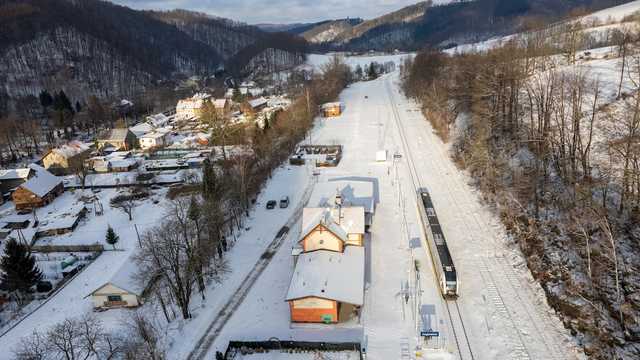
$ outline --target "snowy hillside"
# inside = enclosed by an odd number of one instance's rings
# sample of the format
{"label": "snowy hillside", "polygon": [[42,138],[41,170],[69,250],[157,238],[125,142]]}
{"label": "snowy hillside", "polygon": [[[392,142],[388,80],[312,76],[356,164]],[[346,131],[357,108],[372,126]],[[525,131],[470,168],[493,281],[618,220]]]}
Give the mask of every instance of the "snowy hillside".
{"label": "snowy hillside", "polygon": [[501,37],[448,49],[443,54],[423,52],[417,54],[414,63],[407,72],[406,90],[421,102],[424,112],[443,139],[451,143],[453,156],[474,176],[476,185],[487,200],[495,205],[514,240],[526,255],[527,266],[544,288],[548,299],[589,357],[597,359],[635,359],[640,356],[639,329],[640,300],[637,296],[638,275],[632,270],[640,267],[637,244],[640,231],[637,203],[640,198],[640,188],[630,178],[640,172],[637,160],[640,147],[638,139],[640,104],[640,30],[637,22],[640,0],[567,21],[555,23],[540,30]]}

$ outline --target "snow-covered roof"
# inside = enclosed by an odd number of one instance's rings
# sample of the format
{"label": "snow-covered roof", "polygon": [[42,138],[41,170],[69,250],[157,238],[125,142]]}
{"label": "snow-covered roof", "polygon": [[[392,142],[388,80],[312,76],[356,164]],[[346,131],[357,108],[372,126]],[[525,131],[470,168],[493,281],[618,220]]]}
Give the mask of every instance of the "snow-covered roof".
{"label": "snow-covered roof", "polygon": [[316,184],[308,203],[310,206],[321,207],[334,207],[336,194],[339,192],[341,194],[344,207],[353,206],[363,206],[366,213],[374,213],[375,209],[375,202],[374,185],[372,181],[331,180]]}
{"label": "snow-covered roof", "polygon": [[145,138],[152,139],[156,139],[164,137],[167,135],[167,132],[158,131],[154,131],[141,136],[141,139]]}
{"label": "snow-covered roof", "polygon": [[69,143],[61,145],[60,147],[52,149],[51,151],[57,154],[66,158],[70,158],[77,155],[90,150],[89,146],[79,141],[70,141]]}
{"label": "snow-covered roof", "polygon": [[298,259],[286,297],[286,301],[310,297],[318,297],[355,305],[363,305],[365,259],[363,247],[350,246],[345,248],[344,253],[322,250],[301,254]]}
{"label": "snow-covered roof", "polygon": [[101,138],[98,140],[107,141],[120,141],[124,142],[126,139],[128,132],[129,134],[129,129],[125,128],[114,128],[103,134]]}
{"label": "snow-covered roof", "polygon": [[149,123],[154,127],[160,127],[166,125],[169,121],[171,119],[162,113],[159,113],[154,115],[149,116],[146,118],[148,122]]}
{"label": "snow-covered roof", "polygon": [[129,128],[131,132],[132,132],[138,137],[140,137],[145,134],[154,130],[154,128],[151,124],[144,122],[143,122]]}
{"label": "snow-covered roof", "polygon": [[130,158],[114,158],[116,159],[109,160],[109,165],[113,168],[127,168],[132,166],[136,164],[138,162],[134,159]]}
{"label": "snow-covered roof", "polygon": [[266,105],[267,105],[268,100],[263,97],[259,97],[261,98],[258,98],[251,100],[248,101],[249,105],[253,108],[255,108]]}
{"label": "snow-covered roof", "polygon": [[336,107],[341,107],[341,103],[339,102],[332,102],[330,103],[326,103],[322,105],[322,109],[326,109]]}
{"label": "snow-covered roof", "polygon": [[110,159],[121,158],[127,158],[131,156],[132,152],[130,151],[114,151],[106,156],[106,158]]}
{"label": "snow-covered roof", "polygon": [[343,207],[339,208],[304,208],[302,222],[302,238],[310,232],[317,226],[321,224],[345,242],[348,238],[348,234],[364,234],[365,230],[365,224],[364,207]]}
{"label": "snow-covered roof", "polygon": [[106,293],[99,292],[107,285],[112,285],[129,293],[141,296],[146,286],[136,277],[138,269],[136,261],[134,259],[135,251],[133,251],[129,258],[108,281],[92,291],[89,295],[110,295]]}
{"label": "snow-covered roof", "polygon": [[37,231],[40,232],[59,229],[66,229],[72,227],[77,220],[81,213],[86,210],[85,206],[81,204],[77,204],[68,208],[62,210],[62,211],[51,214],[40,220],[39,225]]}
{"label": "snow-covered roof", "polygon": [[62,179],[58,177],[53,175],[42,167],[33,163],[28,166],[35,171],[35,175],[20,186],[21,187],[42,198],[57,186],[62,183]]}
{"label": "snow-covered roof", "polygon": [[4,169],[0,170],[0,181],[5,180],[9,180],[24,179],[28,178],[29,174],[31,173],[32,169],[27,167],[28,168],[14,169]]}

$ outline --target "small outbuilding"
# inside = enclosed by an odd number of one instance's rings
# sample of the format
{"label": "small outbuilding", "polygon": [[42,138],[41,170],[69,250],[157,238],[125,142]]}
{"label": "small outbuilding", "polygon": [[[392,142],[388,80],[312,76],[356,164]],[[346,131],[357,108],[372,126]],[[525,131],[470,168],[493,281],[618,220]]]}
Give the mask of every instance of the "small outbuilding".
{"label": "small outbuilding", "polygon": [[27,168],[15,169],[6,169],[0,170],[0,190],[2,194],[6,194],[25,182],[35,174],[34,170],[28,167]]}
{"label": "small outbuilding", "polygon": [[323,117],[336,117],[341,115],[342,111],[342,104],[339,102],[331,102],[333,103],[329,103],[323,104],[321,108],[322,110]]}

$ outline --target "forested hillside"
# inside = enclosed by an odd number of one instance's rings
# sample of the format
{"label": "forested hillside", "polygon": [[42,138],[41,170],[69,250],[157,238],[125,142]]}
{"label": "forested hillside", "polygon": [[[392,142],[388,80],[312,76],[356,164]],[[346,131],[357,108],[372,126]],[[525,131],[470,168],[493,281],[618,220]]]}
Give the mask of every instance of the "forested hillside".
{"label": "forested hillside", "polygon": [[[0,24],[3,30],[0,34],[0,91],[10,98],[37,94],[43,89],[55,90],[63,88],[73,98],[82,99],[91,93],[103,97],[118,96],[125,97],[134,94],[150,84],[172,78],[175,74],[192,75],[212,74],[228,62],[249,64],[251,57],[260,54],[271,46],[286,52],[292,48],[296,56],[288,57],[280,56],[272,61],[292,60],[287,65],[295,65],[300,61],[306,48],[299,40],[292,45],[289,37],[265,33],[254,27],[185,11],[161,12],[141,12],[107,2],[95,0],[72,1],[60,0],[1,0],[0,5]],[[234,57],[244,50],[240,59]]]}
{"label": "forested hillside", "polygon": [[493,47],[478,45],[478,52],[452,49],[451,55],[432,50],[423,51],[403,67],[405,91],[419,102],[426,117],[443,140],[451,144],[452,155],[461,167],[467,170],[486,202],[494,206],[513,240],[526,256],[529,269],[546,291],[547,300],[592,359],[636,359],[640,357],[640,301],[638,285],[640,218],[640,31],[637,14],[623,17],[621,24],[604,19],[578,19],[543,30],[513,36]]}
{"label": "forested hillside", "polygon": [[[511,33],[534,26],[559,20],[565,17],[571,12],[596,10],[623,3],[628,0],[569,0],[565,1],[549,0],[476,0],[474,1],[456,1],[441,5],[432,5],[431,1],[421,2],[377,18],[365,21],[354,26],[343,27],[341,32],[328,37],[307,38],[312,42],[324,42],[335,49],[363,51],[372,49],[383,50],[415,50],[430,46],[444,47],[486,39],[493,36]],[[306,33],[314,33],[313,28]]]}

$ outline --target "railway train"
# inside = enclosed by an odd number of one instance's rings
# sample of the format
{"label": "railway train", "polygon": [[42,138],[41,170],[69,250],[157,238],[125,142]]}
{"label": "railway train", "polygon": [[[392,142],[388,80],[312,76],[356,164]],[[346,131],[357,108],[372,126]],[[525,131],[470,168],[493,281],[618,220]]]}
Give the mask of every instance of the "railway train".
{"label": "railway train", "polygon": [[459,293],[459,282],[457,276],[456,270],[441,227],[438,220],[429,192],[424,187],[417,190],[417,202],[420,218],[432,261],[434,272],[438,281],[440,291],[444,298],[457,298]]}

